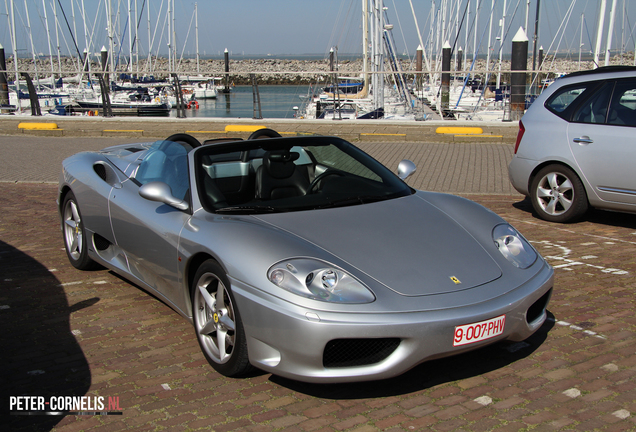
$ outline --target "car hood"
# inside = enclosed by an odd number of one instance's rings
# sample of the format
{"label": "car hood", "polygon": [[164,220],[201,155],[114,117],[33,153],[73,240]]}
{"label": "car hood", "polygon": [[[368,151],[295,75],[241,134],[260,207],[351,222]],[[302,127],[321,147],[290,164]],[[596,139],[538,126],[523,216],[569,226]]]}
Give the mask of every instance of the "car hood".
{"label": "car hood", "polygon": [[440,294],[470,289],[487,283],[500,277],[501,269],[480,243],[465,229],[446,214],[417,195],[369,204],[329,209],[261,215],[255,217],[301,238],[322,248],[400,294],[406,296],[420,296]]}

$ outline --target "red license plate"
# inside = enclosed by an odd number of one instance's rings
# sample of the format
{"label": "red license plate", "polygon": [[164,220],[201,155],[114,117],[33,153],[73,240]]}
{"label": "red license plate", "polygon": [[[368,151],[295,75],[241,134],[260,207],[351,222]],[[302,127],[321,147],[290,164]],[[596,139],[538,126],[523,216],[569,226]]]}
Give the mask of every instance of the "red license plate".
{"label": "red license plate", "polygon": [[505,323],[505,315],[501,315],[501,316],[487,320],[475,323],[458,326],[455,327],[453,346],[460,346],[478,342],[492,338],[497,336],[503,334]]}

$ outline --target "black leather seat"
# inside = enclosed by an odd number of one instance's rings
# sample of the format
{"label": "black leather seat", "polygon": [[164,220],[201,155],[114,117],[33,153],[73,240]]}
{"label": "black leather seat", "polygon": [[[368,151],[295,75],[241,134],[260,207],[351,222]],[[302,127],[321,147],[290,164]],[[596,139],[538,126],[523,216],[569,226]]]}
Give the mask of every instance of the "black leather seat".
{"label": "black leather seat", "polygon": [[286,151],[272,151],[264,153],[262,165],[257,169],[256,176],[255,193],[256,199],[266,200],[293,197],[303,195],[307,192],[309,185],[309,178],[306,167],[298,166],[293,162],[299,158],[299,153]]}

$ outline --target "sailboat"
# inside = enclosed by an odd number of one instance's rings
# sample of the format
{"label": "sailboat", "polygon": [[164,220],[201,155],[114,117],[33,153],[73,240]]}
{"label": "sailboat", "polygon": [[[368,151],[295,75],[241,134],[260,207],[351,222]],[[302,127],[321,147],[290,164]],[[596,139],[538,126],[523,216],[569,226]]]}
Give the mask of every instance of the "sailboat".
{"label": "sailboat", "polygon": [[[390,32],[394,27],[389,23],[382,0],[364,0],[363,5],[363,55],[363,72],[361,77],[339,77],[337,70],[337,46],[330,50],[330,65],[332,82],[324,87],[321,93],[312,97],[301,111],[301,117],[306,118],[333,119],[373,119],[384,118],[413,120],[415,115],[412,109],[413,104],[404,79]],[[385,84],[385,58],[392,69],[390,75],[393,81],[392,85]],[[370,46],[370,52],[365,51]]]}

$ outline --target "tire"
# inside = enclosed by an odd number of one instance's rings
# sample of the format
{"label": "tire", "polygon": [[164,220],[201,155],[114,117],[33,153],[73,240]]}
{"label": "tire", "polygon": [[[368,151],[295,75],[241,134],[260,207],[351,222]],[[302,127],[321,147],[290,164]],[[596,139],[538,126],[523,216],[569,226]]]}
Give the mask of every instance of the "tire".
{"label": "tire", "polygon": [[72,192],[69,191],[64,198],[62,208],[62,229],[66,252],[70,262],[75,268],[82,270],[91,270],[101,267],[97,263],[90,258],[88,254],[88,239],[77,200]]}
{"label": "tire", "polygon": [[237,377],[245,375],[253,369],[249,361],[246,339],[240,315],[233,295],[231,291],[229,281],[223,270],[215,260],[208,260],[203,263],[196,272],[192,289],[193,322],[198,341],[205,357],[215,370],[228,377]]}
{"label": "tire", "polygon": [[188,144],[194,148],[201,146],[201,143],[194,137],[188,134],[184,133],[179,133],[171,135],[164,141],[181,142]]}
{"label": "tire", "polygon": [[574,221],[584,215],[588,208],[588,201],[584,186],[574,171],[564,165],[553,164],[542,168],[533,179],[530,190],[533,208],[540,218],[548,221],[561,223]]}
{"label": "tire", "polygon": [[263,128],[255,131],[248,138],[248,140],[252,140],[262,138],[277,138],[282,136],[277,132],[272,129],[267,128]]}

